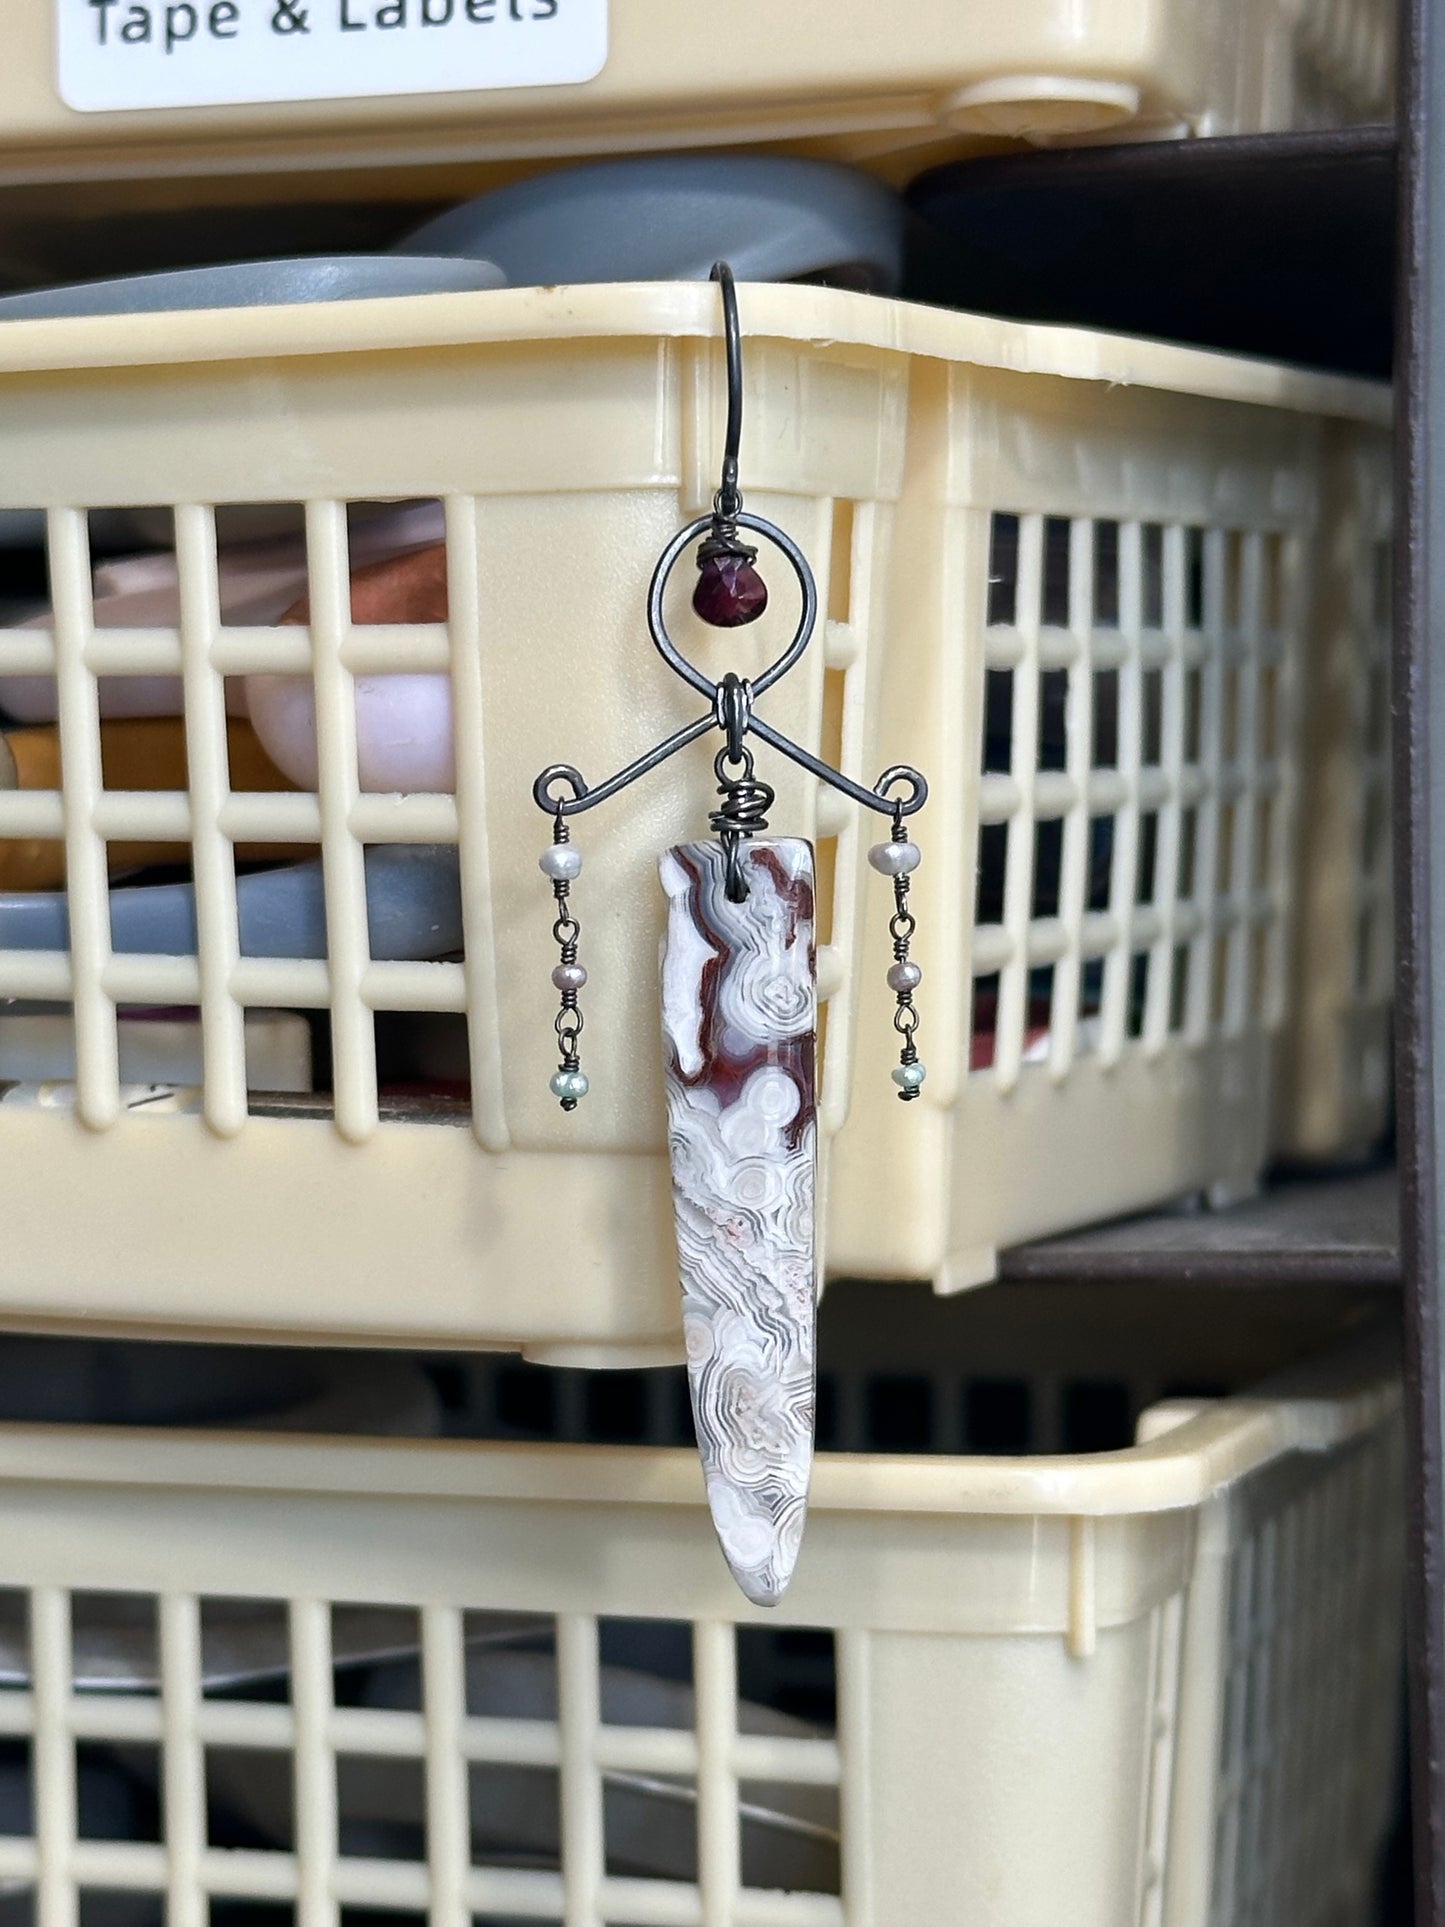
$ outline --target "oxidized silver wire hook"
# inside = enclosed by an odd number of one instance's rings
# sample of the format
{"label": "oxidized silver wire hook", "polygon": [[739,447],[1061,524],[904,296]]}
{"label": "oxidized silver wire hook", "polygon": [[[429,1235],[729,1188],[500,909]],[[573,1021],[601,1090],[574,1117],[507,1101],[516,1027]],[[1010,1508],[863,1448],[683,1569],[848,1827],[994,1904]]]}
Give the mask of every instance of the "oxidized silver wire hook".
{"label": "oxidized silver wire hook", "polygon": [[738,484],[743,398],[741,333],[734,277],[728,262],[714,263],[710,278],[719,284],[723,308],[725,355],[728,399],[721,481],[715,500],[716,511],[727,520],[737,521],[742,505]]}

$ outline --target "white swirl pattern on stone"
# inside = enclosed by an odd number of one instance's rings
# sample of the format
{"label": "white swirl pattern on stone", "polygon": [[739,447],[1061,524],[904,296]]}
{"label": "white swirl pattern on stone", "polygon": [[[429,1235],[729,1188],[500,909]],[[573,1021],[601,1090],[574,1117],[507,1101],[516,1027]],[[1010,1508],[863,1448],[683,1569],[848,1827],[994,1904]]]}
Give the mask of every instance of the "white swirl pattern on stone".
{"label": "white swirl pattern on stone", "polygon": [[670,909],[662,966],[662,1004],[670,1149],[686,1355],[696,1431],[712,1518],[728,1565],[750,1602],[775,1605],[792,1574],[802,1536],[813,1447],[816,1297],[816,984],[813,851],[798,839],[762,839],[739,846],[751,893],[741,904],[726,898],[724,852],[717,842],[690,843],[667,852],[659,866]]}

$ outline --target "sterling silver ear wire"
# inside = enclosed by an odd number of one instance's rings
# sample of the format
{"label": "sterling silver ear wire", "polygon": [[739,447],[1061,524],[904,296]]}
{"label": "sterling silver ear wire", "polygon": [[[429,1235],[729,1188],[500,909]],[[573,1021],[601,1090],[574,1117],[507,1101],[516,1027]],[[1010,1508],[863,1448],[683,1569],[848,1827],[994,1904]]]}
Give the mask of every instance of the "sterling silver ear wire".
{"label": "sterling silver ear wire", "polygon": [[[742,356],[736,292],[729,268],[713,269],[722,297],[729,409],[722,476],[712,510],[673,536],[654,569],[646,608],[651,639],[670,669],[707,699],[705,713],[593,788],[571,764],[552,764],[535,779],[533,799],[552,819],[552,842],[539,861],[554,891],[559,1060],[550,1088],[569,1112],[589,1090],[580,1061],[580,993],[587,982],[569,893],[582,868],[568,820],[618,794],[714,728],[725,738],[714,759],[719,803],[708,819],[716,840],[680,845],[662,855],[661,878],[669,903],[661,996],[669,1136],[684,1333],[694,1417],[711,1514],[728,1565],[750,1601],[775,1604],[790,1579],[801,1541],[812,1455],[817,1278],[816,1203],[816,970],[813,847],[800,839],[764,836],[776,792],[757,774],[749,738],[756,738],[856,802],[891,818],[891,837],[870,849],[869,860],[894,886],[890,983],[902,1046],[894,1076],[902,1099],[916,1099],[925,1074],[916,1049],[918,968],[911,960],[910,880],[920,855],[906,828],[927,797],[926,780],[910,766],[893,765],[868,790],[761,720],[756,702],[801,660],[816,626],[819,601],[811,568],[793,540],[772,522],[745,512],[737,476],[742,413]],[[729,671],[716,683],[680,652],[666,629],[662,602],[673,568],[695,544],[699,575],[692,606],[715,627],[737,627],[760,616],[769,596],[744,532],[780,551],[797,577],[803,609],[789,646],[751,682]]]}

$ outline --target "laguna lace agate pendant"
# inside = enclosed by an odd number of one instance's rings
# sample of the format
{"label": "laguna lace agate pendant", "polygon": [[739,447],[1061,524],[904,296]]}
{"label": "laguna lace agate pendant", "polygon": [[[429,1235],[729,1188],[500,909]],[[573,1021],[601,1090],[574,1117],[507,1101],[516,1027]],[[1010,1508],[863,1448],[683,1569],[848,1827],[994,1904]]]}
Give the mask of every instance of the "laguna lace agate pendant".
{"label": "laguna lace agate pendant", "polygon": [[725,1559],[744,1594],[756,1605],[776,1604],[792,1575],[803,1531],[812,1456],[817,1298],[814,871],[812,847],[802,839],[760,839],[740,843],[737,855],[749,887],[745,901],[732,903],[726,893],[727,855],[718,841],[676,846],[661,859],[661,878],[670,905],[661,974],[669,1139],[685,1342],[693,1411],[709,1506]]}

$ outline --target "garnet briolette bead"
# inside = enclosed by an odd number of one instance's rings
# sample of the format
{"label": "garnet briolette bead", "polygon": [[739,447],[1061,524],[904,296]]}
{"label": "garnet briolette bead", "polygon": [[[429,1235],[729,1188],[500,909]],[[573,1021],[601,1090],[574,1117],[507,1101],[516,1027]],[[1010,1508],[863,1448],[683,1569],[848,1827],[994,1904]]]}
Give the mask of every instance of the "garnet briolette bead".
{"label": "garnet briolette bead", "polygon": [[753,565],[754,552],[743,548],[713,548],[708,544],[699,558],[699,572],[692,599],[693,609],[701,619],[712,626],[727,628],[746,625],[760,617],[768,605],[767,586]]}

